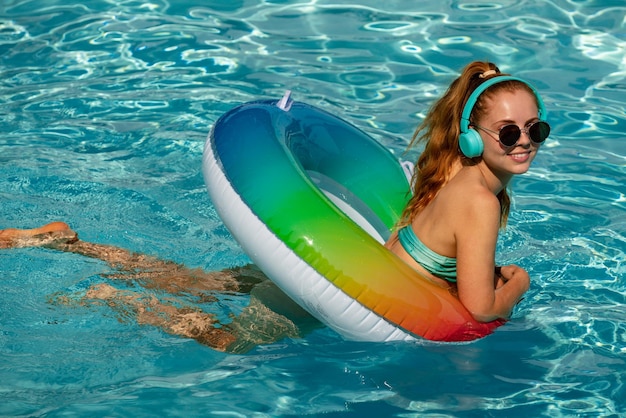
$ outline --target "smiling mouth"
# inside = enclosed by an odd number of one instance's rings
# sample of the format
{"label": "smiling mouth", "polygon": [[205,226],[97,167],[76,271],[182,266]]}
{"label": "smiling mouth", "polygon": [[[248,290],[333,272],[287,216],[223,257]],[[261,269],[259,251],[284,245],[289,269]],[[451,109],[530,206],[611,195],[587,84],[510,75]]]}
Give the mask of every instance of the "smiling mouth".
{"label": "smiling mouth", "polygon": [[524,161],[528,159],[532,151],[528,150],[526,151],[510,153],[507,155],[510,157],[514,160],[519,161]]}

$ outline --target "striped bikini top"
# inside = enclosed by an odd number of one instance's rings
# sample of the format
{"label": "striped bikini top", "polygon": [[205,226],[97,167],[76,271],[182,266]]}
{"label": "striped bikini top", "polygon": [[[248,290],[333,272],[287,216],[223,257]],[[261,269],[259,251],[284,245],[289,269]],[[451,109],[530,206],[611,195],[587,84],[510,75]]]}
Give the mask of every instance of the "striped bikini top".
{"label": "striped bikini top", "polygon": [[424,245],[414,232],[410,225],[402,228],[398,232],[398,239],[405,251],[419,264],[425,269],[436,277],[438,277],[452,283],[456,283],[457,272],[456,265],[457,265],[456,258],[452,258],[440,255]]}

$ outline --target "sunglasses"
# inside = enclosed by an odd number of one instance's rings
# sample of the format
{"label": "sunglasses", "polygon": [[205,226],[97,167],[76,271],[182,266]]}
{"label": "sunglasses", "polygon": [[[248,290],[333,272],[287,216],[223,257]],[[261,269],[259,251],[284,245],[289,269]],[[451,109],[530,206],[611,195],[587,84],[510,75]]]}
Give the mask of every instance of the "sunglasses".
{"label": "sunglasses", "polygon": [[514,147],[520,139],[522,131],[528,136],[533,143],[539,144],[546,140],[550,132],[550,127],[548,123],[544,121],[537,121],[528,124],[524,128],[520,129],[516,124],[505,125],[497,131],[492,130],[473,124],[471,125],[477,128],[498,135],[498,141],[505,147]]}

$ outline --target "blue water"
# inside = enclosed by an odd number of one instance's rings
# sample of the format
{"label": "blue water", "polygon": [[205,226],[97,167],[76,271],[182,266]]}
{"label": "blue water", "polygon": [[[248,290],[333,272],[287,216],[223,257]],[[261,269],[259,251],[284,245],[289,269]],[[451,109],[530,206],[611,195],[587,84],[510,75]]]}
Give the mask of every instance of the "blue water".
{"label": "blue water", "polygon": [[[400,156],[420,118],[466,63],[474,59],[494,60],[502,70],[531,80],[543,94],[554,131],[530,172],[513,182],[513,216],[498,245],[498,262],[519,264],[531,272],[532,286],[510,323],[485,339],[468,344],[357,343],[345,341],[327,328],[301,338],[260,347],[245,355],[228,355],[130,320],[122,321],[107,307],[53,304],[58,295],[76,294],[104,280],[108,269],[101,261],[40,249],[0,250],[0,416],[312,416],[561,417],[626,415],[626,168],[626,7],[622,0],[569,0],[453,1],[367,0],[353,3],[324,0],[179,0],[175,1],[91,0],[78,5],[56,0],[3,0],[0,10],[0,227],[33,227],[54,220],[68,221],[84,240],[112,244],[213,271],[249,261],[221,223],[207,195],[200,170],[202,147],[212,124],[227,109],[252,99],[282,96],[285,89],[292,89],[295,99],[324,108],[356,124]],[[245,295],[221,299],[217,307],[224,312],[235,312],[247,303]]]}

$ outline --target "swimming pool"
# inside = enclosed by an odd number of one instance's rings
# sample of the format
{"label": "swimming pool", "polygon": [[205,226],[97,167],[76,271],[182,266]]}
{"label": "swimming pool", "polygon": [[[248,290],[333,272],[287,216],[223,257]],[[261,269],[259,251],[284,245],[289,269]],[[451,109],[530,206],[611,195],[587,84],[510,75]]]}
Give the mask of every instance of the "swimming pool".
{"label": "swimming pool", "polygon": [[[110,308],[54,303],[59,295],[80,293],[92,284],[106,281],[107,267],[99,261],[40,249],[0,250],[0,416],[376,416],[617,416],[626,413],[626,225],[625,146],[626,118],[626,8],[621,1],[372,1],[359,2],[266,0],[142,1],[97,0],[71,5],[58,1],[7,0],[0,7],[1,90],[0,137],[0,227],[33,227],[57,219],[68,221],[84,240],[113,244],[210,270],[244,264],[248,259],[218,219],[206,192],[200,169],[202,148],[211,124],[226,110],[250,99],[279,97],[290,88],[295,98],[348,118],[400,156],[421,116],[467,61],[485,58],[537,85],[545,100],[554,132],[529,173],[513,181],[513,214],[498,246],[498,261],[523,265],[532,275],[532,287],[510,322],[488,338],[468,344],[348,343],[326,328],[298,340],[285,340],[239,356],[220,353],[199,344],[117,316]],[[242,309],[247,297],[229,296],[208,307],[223,316]]]}

